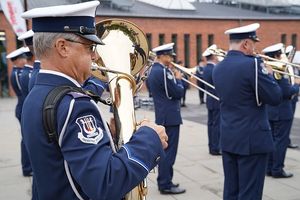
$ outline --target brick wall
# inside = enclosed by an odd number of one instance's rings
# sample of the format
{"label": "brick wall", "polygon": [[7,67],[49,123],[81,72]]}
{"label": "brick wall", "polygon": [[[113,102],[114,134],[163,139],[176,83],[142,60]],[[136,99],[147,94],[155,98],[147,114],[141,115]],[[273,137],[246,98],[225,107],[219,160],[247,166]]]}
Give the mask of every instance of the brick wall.
{"label": "brick wall", "polygon": [[[152,33],[152,47],[155,47],[159,45],[158,35],[161,33],[165,34],[165,43],[172,42],[171,37],[172,34],[177,34],[177,50],[178,60],[184,60],[184,34],[190,34],[190,67],[197,65],[196,44],[196,34],[202,34],[202,53],[208,46],[208,34],[214,34],[214,42],[219,47],[226,50],[228,49],[228,36],[224,34],[225,30],[236,27],[253,23],[259,22],[261,26],[257,33],[261,41],[257,45],[257,51],[260,52],[263,48],[272,44],[281,42],[281,34],[286,34],[287,42],[286,40],[286,45],[290,45],[292,34],[297,34],[298,40],[300,39],[300,20],[278,21],[269,21],[264,20],[260,21],[248,20],[241,21],[237,20],[216,20],[182,19],[161,19],[139,18],[123,18],[135,23],[146,33]],[[100,17],[96,19],[99,21],[105,19],[104,17]],[[296,47],[300,48],[300,44],[298,41]]]}

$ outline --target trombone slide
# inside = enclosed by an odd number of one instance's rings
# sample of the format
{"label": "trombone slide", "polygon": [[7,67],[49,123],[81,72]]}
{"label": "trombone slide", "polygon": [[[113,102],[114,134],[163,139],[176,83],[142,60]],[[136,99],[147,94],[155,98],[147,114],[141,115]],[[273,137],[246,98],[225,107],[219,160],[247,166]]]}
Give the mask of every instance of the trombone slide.
{"label": "trombone slide", "polygon": [[220,99],[216,96],[213,94],[201,88],[197,85],[188,80],[184,78],[182,78],[182,80],[190,84],[200,90],[206,94],[210,96],[218,101],[220,101]]}

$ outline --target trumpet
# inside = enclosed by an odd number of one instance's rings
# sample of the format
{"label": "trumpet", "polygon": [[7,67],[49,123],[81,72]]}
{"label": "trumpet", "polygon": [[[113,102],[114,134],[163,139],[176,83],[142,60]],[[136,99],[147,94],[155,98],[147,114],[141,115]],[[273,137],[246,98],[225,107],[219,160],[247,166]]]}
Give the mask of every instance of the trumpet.
{"label": "trumpet", "polygon": [[[185,73],[191,77],[193,77],[199,81],[212,88],[215,89],[215,87],[209,83],[200,78],[195,75],[196,71],[196,67],[188,69],[180,65],[173,62],[171,62],[172,65],[179,70]],[[219,98],[213,94],[201,88],[195,84],[188,80],[183,77],[182,80],[186,82],[200,90],[210,96],[219,101]]]}

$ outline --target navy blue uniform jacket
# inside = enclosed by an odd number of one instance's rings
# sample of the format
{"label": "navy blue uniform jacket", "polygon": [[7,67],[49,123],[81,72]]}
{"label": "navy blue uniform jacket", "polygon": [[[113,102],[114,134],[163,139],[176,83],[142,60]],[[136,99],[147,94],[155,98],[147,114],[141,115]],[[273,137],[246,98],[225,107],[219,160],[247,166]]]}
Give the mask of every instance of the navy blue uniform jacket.
{"label": "navy blue uniform jacket", "polygon": [[176,80],[171,71],[156,61],[153,65],[150,73],[148,77],[148,85],[154,100],[155,114],[156,123],[160,125],[168,126],[172,126],[182,124],[182,120],[180,112],[180,100],[184,93],[184,89],[181,80]]}
{"label": "navy blue uniform jacket", "polygon": [[228,152],[243,155],[247,155],[261,153],[265,153],[273,151],[273,144],[270,127],[267,116],[267,112],[265,104],[277,105],[280,103],[282,96],[280,88],[272,76],[268,75],[266,70],[263,66],[261,59],[257,58],[258,64],[258,93],[259,101],[263,104],[259,107],[257,104],[255,92],[256,85],[255,82],[255,61],[254,57],[245,55],[239,51],[229,51],[224,60],[217,65],[213,71],[213,81],[215,85],[217,94],[220,99],[220,107],[221,139],[221,149]]}
{"label": "navy blue uniform jacket", "polygon": [[104,82],[93,76],[92,76],[88,78],[84,83],[82,87],[87,90],[93,91],[96,94],[100,96],[101,96],[104,91],[105,90],[106,90],[108,86],[107,83]]}
{"label": "navy blue uniform jacket", "polygon": [[30,79],[28,85],[28,91],[30,91],[33,87],[35,83],[38,72],[39,74],[40,66],[40,61],[36,60],[34,63],[33,67],[33,71],[32,71]]}
{"label": "navy blue uniform jacket", "polygon": [[18,100],[15,110],[15,115],[16,117],[20,122],[21,118],[22,108],[24,100],[24,98],[22,94],[22,90],[20,80],[21,75],[23,70],[22,68],[14,67],[13,67],[10,78],[11,84],[14,91],[17,96]]}
{"label": "navy blue uniform jacket", "polygon": [[298,93],[299,91],[299,85],[296,85],[298,84],[292,86],[289,82],[288,76],[286,79],[284,76],[279,80],[277,80],[278,83],[281,88],[283,96],[283,100],[282,101],[279,105],[275,106],[272,106],[268,105],[268,112],[269,120],[274,121],[285,120],[289,120],[293,119],[293,114],[292,101],[291,99],[293,95]]}
{"label": "navy blue uniform jacket", "polygon": [[[215,85],[213,83],[212,75],[213,71],[215,65],[212,63],[208,63],[204,68],[203,73],[203,77],[204,81],[205,81],[211,84],[211,85]],[[206,102],[207,109],[212,110],[217,109],[217,111],[220,107],[219,101],[215,99],[209,95],[207,95]],[[216,91],[216,90],[207,85],[205,85],[205,90],[216,96],[217,96]]]}
{"label": "navy blue uniform jacket", "polygon": [[99,109],[95,102],[87,96],[80,93],[70,93],[63,98],[57,109],[57,121],[58,143],[48,143],[42,124],[42,110],[44,101],[49,91],[56,87],[65,85],[81,87],[74,79],[57,72],[46,70],[40,70],[35,85],[27,97],[24,103],[22,119],[22,131],[24,135],[24,141],[28,149],[29,154],[33,169],[36,186],[37,196],[43,200],[56,200],[77,199],[68,180],[67,175],[71,177],[71,179],[81,195],[84,199],[119,200],[132,188],[144,179],[149,172],[157,163],[159,157],[164,155],[160,139],[153,129],[146,127],[142,127],[132,136],[131,140],[127,143],[116,153],[113,152],[111,146],[111,137],[107,130],[106,124],[100,114]]}
{"label": "navy blue uniform jacket", "polygon": [[29,79],[30,80],[33,69],[32,66],[25,65],[23,69],[22,73],[20,77],[20,82],[22,90],[23,98],[25,99],[28,94],[29,90],[28,92]]}

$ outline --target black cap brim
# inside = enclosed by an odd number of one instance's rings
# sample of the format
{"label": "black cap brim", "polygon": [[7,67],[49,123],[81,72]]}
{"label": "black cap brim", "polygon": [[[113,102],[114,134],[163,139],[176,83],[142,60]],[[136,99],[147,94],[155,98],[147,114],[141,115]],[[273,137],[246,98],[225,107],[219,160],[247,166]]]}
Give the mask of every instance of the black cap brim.
{"label": "black cap brim", "polygon": [[92,35],[88,35],[76,34],[79,35],[81,37],[82,37],[95,43],[100,45],[104,45],[104,44],[100,38],[95,35],[91,34]]}

